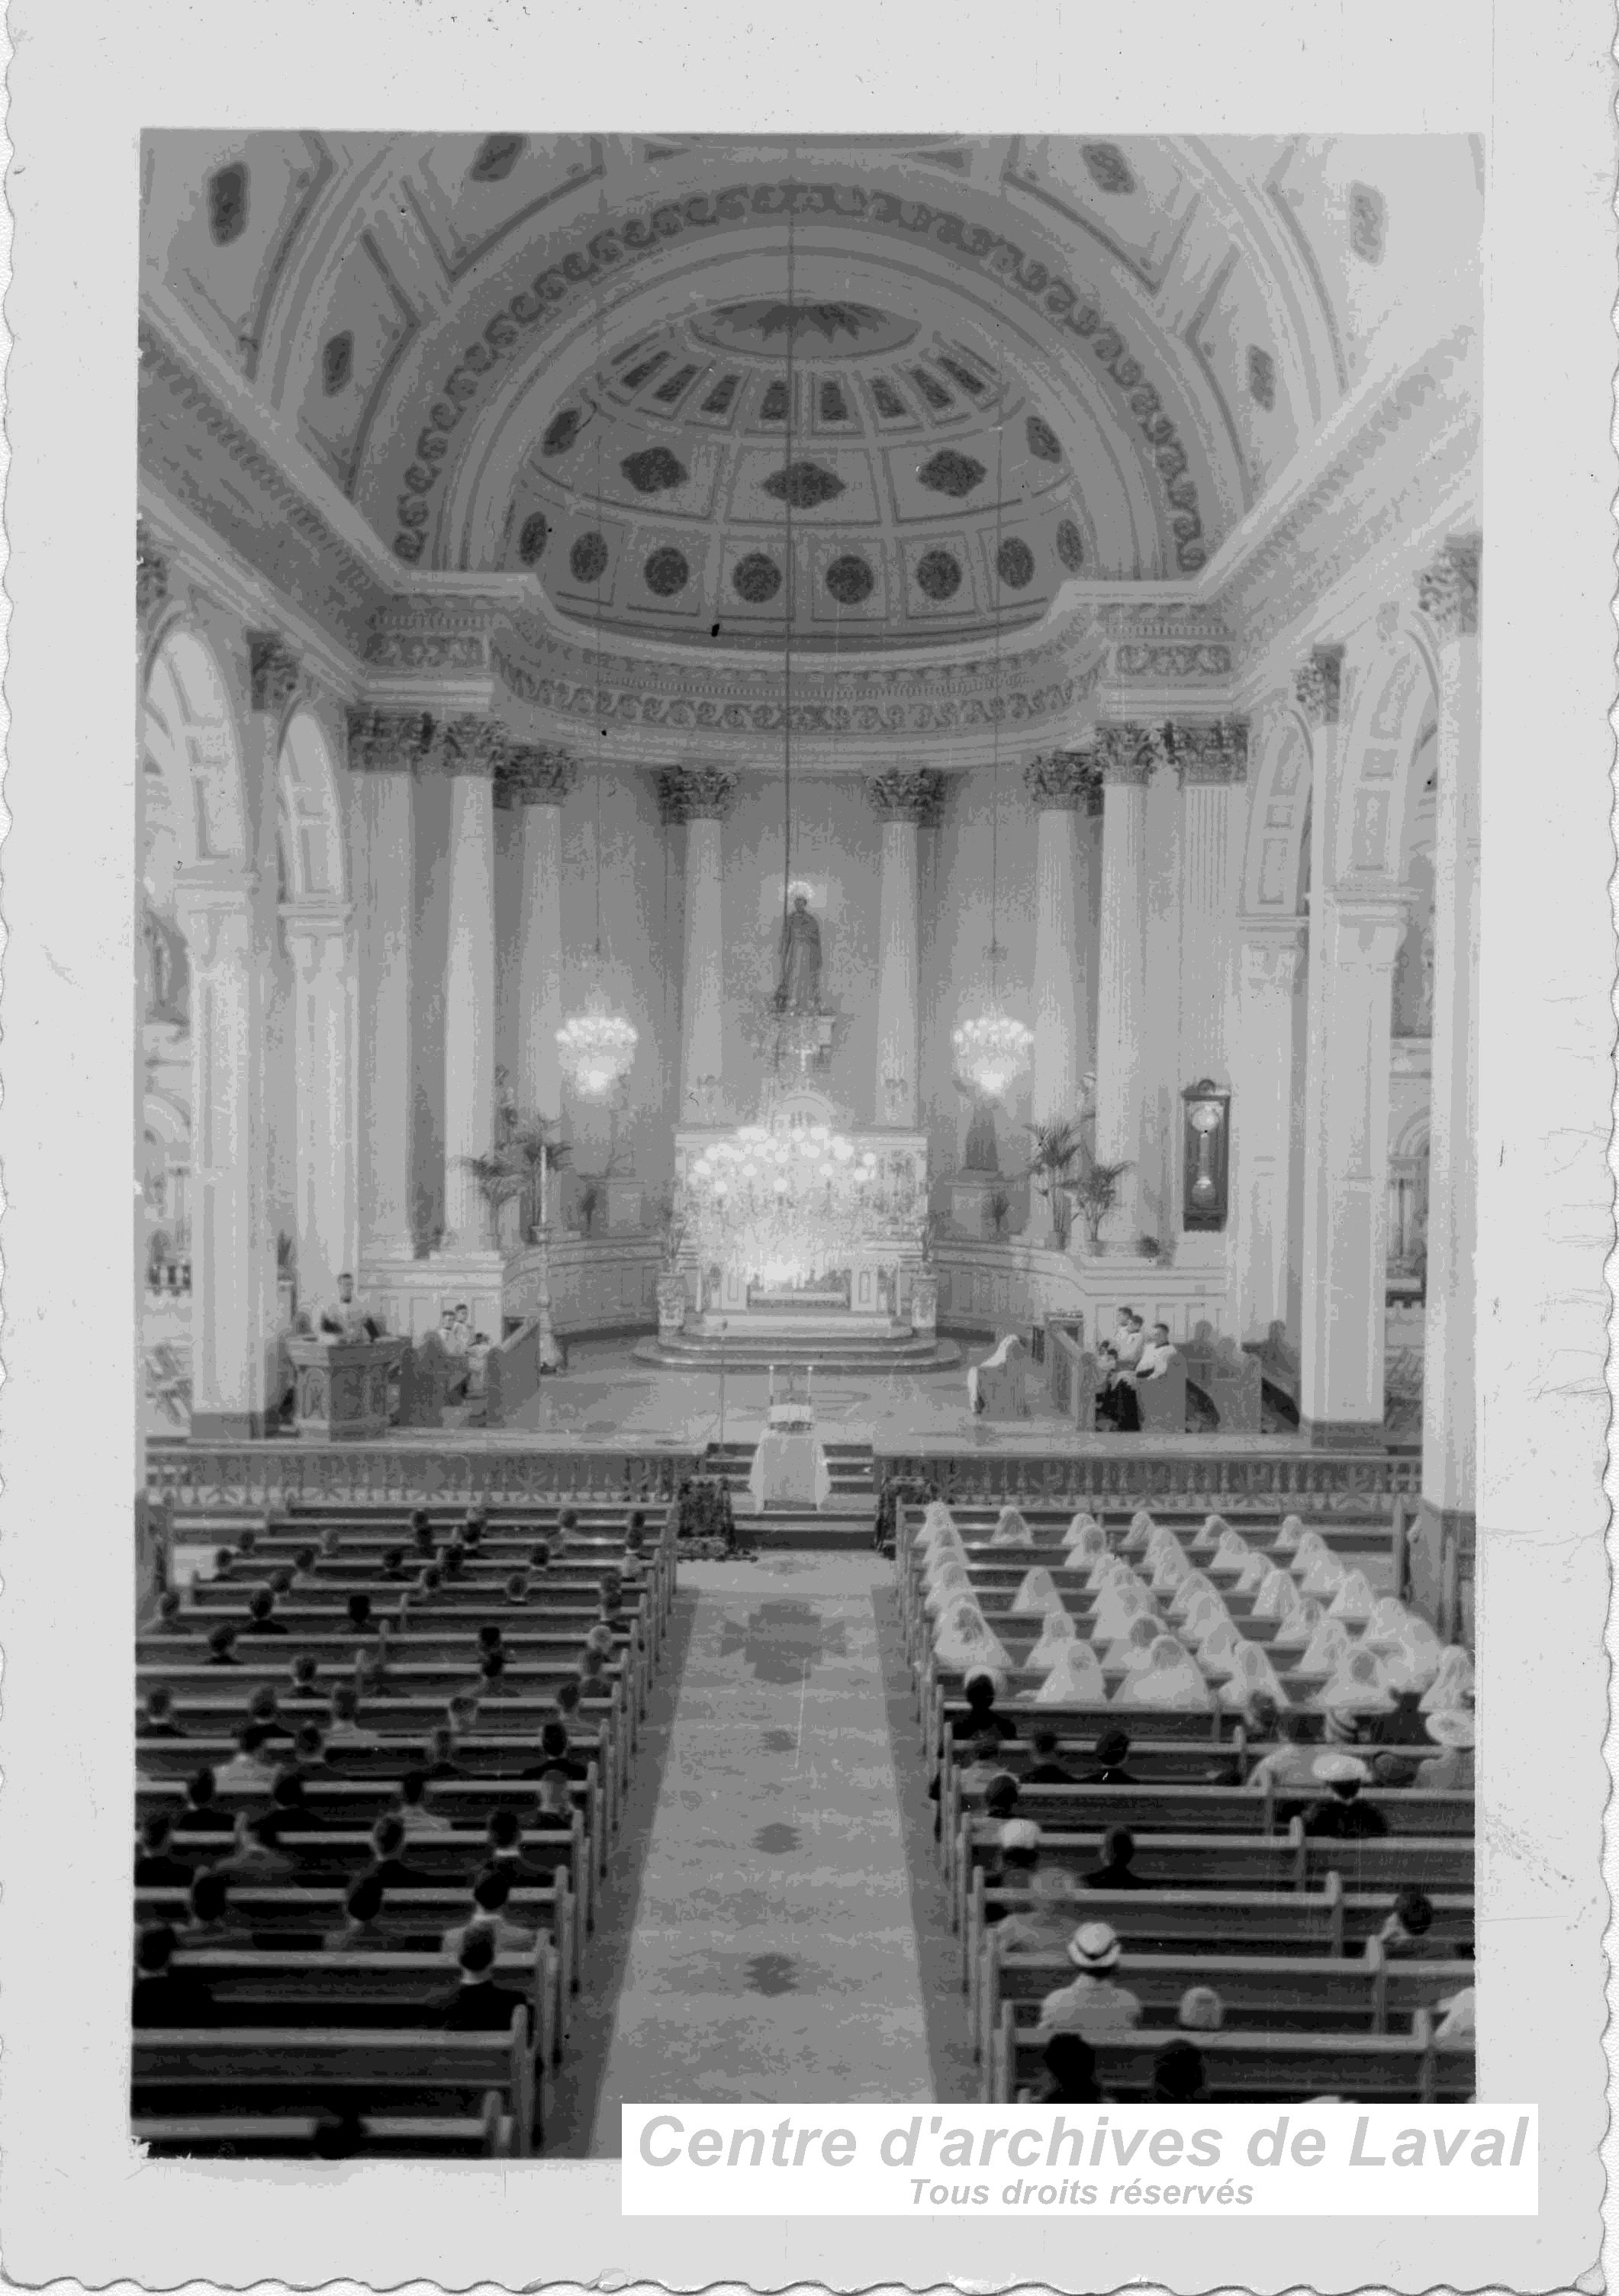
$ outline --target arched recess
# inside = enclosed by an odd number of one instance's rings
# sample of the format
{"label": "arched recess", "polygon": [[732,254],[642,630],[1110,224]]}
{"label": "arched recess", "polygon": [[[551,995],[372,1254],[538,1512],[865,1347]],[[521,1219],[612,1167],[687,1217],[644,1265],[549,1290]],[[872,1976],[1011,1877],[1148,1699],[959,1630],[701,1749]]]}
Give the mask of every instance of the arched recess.
{"label": "arched recess", "polygon": [[184,868],[211,861],[245,862],[247,817],[241,755],[227,687],[208,641],[183,619],[175,619],[158,640],[149,663],[144,696],[144,763],[163,783],[178,867]]}
{"label": "arched recess", "polygon": [[1308,833],[1312,782],[1312,754],[1308,725],[1290,698],[1271,707],[1255,764],[1243,889],[1243,908],[1250,914],[1291,915],[1298,913],[1301,872],[1307,866]]}
{"label": "arched recess", "polygon": [[1333,883],[1370,894],[1394,890],[1401,882],[1418,748],[1425,720],[1434,718],[1437,707],[1437,677],[1426,642],[1413,626],[1402,626],[1371,662],[1340,750],[1342,785],[1337,810]]}
{"label": "arched recess", "polygon": [[267,1193],[276,1235],[282,1319],[331,1295],[339,1272],[353,1267],[356,1234],[355,1125],[351,1085],[355,984],[344,837],[335,764],[323,728],[312,709],[300,704],[287,720],[277,757],[277,931],[266,1021]]}

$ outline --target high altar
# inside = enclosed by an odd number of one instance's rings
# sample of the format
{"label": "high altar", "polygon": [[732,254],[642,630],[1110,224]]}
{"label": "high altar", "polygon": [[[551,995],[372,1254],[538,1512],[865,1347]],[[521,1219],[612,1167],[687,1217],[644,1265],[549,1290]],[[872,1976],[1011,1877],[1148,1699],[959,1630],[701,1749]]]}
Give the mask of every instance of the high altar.
{"label": "high altar", "polygon": [[[680,1262],[688,1293],[687,1331],[716,1334],[723,1324],[738,1341],[764,1340],[779,1332],[785,1338],[883,1336],[897,1329],[933,1332],[936,1286],[922,1272],[921,1231],[928,1203],[928,1138],[918,1130],[841,1125],[835,1103],[814,1088],[799,1084],[768,1099],[758,1121],[765,1130],[795,1144],[819,1126],[841,1134],[859,1158],[873,1157],[873,1179],[861,1197],[858,1222],[838,1251],[836,1262],[796,1281],[752,1277],[748,1270],[687,1245]],[[734,1127],[693,1125],[675,1134],[675,1203],[677,1218],[689,1207],[691,1171],[703,1155],[735,1136]]]}

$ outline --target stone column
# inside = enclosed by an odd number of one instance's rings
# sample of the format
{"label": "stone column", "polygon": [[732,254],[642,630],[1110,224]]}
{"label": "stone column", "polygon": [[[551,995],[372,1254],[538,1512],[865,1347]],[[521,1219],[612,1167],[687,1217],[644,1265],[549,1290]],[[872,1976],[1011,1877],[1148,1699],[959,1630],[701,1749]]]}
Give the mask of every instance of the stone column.
{"label": "stone column", "polygon": [[919,977],[918,832],[937,821],[944,793],[944,776],[933,768],[912,771],[895,769],[866,779],[866,793],[881,825],[877,1037],[873,1105],[875,1123],[912,1129],[917,1123],[920,1049],[918,1017]]}
{"label": "stone column", "polygon": [[1157,730],[1141,724],[1106,725],[1099,729],[1099,760],[1103,785],[1101,898],[1096,1057],[1096,1153],[1100,1162],[1127,1162],[1116,1207],[1105,1224],[1105,1242],[1127,1242],[1138,1233],[1143,1090],[1140,1050],[1144,1006],[1144,896],[1146,788],[1163,746]]}
{"label": "stone column", "polygon": [[203,862],[179,873],[176,903],[191,961],[192,1105],[192,1435],[203,1439],[242,1439],[265,1434],[274,1292],[265,1218],[258,1084],[262,962],[255,925],[260,905],[258,878],[233,862]]}
{"label": "stone column", "polygon": [[285,905],[281,913],[294,970],[294,1051],[296,1084],[295,1197],[299,1283],[306,1300],[331,1297],[337,1275],[345,1270],[355,1273],[355,1144],[351,1136],[350,1033],[352,963],[349,905],[327,899]]}
{"label": "stone column", "polygon": [[1442,559],[1419,579],[1419,605],[1432,634],[1441,673],[1435,755],[1435,950],[1420,1540],[1435,1578],[1433,1610],[1447,1636],[1462,1631],[1464,1584],[1470,1581],[1476,1506],[1476,1255],[1477,1210],[1476,1098],[1480,807],[1479,541],[1470,537],[1447,544]]}
{"label": "stone column", "polygon": [[493,775],[503,746],[500,728],[490,718],[470,716],[447,719],[443,726],[442,762],[451,782],[448,941],[445,980],[445,1132],[446,1250],[467,1251],[488,1248],[490,1241],[483,1201],[465,1160],[487,1155],[495,1140],[495,966],[493,897],[494,833]]}
{"label": "stone column", "polygon": [[1313,729],[1315,804],[1313,810],[1309,947],[1310,1022],[1306,1097],[1299,1400],[1301,1427],[1317,1448],[1379,1445],[1383,1439],[1386,1345],[1386,1255],[1389,1084],[1393,966],[1405,922],[1405,904],[1394,895],[1343,895],[1333,882],[1334,802],[1341,778],[1339,714],[1342,648],[1317,646],[1296,680],[1297,698]]}
{"label": "stone column", "polygon": [[1286,1323],[1295,1044],[1294,1006],[1306,921],[1295,917],[1240,919],[1239,995],[1232,1057],[1232,1233],[1238,1339],[1264,1341],[1273,1321]]}
{"label": "stone column", "polygon": [[1248,726],[1243,719],[1175,727],[1174,760],[1182,794],[1180,836],[1182,929],[1180,1056],[1183,1074],[1173,1081],[1177,1090],[1205,1077],[1225,1082],[1228,1070],[1227,1018],[1233,988],[1233,876],[1243,806],[1236,793],[1247,781]]}
{"label": "stone column", "polygon": [[724,1093],[724,979],[722,824],[733,801],[738,776],[716,767],[669,767],[658,773],[657,784],[663,824],[686,826],[684,886],[684,952],[682,992],[681,1122],[717,1120]]}
{"label": "stone column", "polygon": [[412,1258],[415,1226],[411,1152],[413,1128],[412,1078],[413,988],[416,922],[414,777],[432,750],[433,721],[420,712],[354,709],[348,718],[350,881],[356,917],[357,1189],[359,1233],[366,1259]]}
{"label": "stone column", "polygon": [[560,809],[579,778],[577,763],[568,751],[559,748],[520,746],[506,750],[500,775],[509,799],[521,809],[521,895],[516,948],[518,994],[516,1096],[520,1113],[558,1119],[561,1110],[560,1076],[556,1038],[562,1023],[561,860]]}

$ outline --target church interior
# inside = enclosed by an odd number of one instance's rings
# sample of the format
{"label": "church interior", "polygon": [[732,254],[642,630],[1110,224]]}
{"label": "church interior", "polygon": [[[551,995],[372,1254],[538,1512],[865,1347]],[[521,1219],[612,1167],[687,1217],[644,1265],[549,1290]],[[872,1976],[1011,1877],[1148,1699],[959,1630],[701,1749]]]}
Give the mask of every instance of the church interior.
{"label": "church interior", "polygon": [[624,2102],[1461,2098],[1473,2095],[1476,1068],[1479,898],[1481,149],[1468,137],[799,137],[159,132],[141,153],[134,1313],[140,1336],[134,2132],[157,2155],[612,2156]]}

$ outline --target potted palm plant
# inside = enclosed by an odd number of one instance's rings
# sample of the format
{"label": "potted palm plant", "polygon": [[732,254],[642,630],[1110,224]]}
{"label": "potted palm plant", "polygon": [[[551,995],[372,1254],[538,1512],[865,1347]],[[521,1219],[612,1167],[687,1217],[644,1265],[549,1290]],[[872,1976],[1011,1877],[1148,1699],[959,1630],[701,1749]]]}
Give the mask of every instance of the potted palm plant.
{"label": "potted palm plant", "polygon": [[1075,1162],[1083,1153],[1083,1118],[1069,1119],[1045,1119],[1025,1126],[1034,1144],[1026,1173],[1049,1203],[1057,1250],[1067,1250],[1071,1223],[1072,1205],[1068,1188]]}
{"label": "potted palm plant", "polygon": [[488,1239],[491,1247],[499,1249],[498,1224],[501,1209],[521,1191],[524,1184],[522,1173],[514,1165],[505,1149],[500,1147],[480,1155],[459,1158],[460,1166],[472,1176],[484,1207]]}
{"label": "potted palm plant", "polygon": [[1089,1243],[1093,1250],[1099,1248],[1101,1226],[1118,1203],[1122,1179],[1131,1168],[1130,1161],[1103,1162],[1086,1151],[1082,1157],[1082,1169],[1069,1188],[1070,1198],[1083,1221]]}

